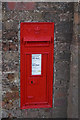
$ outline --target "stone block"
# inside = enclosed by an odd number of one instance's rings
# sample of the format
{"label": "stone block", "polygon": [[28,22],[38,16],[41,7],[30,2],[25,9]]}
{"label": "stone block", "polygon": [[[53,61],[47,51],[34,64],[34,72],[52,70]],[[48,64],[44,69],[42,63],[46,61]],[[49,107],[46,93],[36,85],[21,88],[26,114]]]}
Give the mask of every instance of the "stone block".
{"label": "stone block", "polygon": [[10,62],[8,61],[13,62],[11,61],[18,62],[19,60],[19,52],[11,51],[13,52],[9,51],[6,51],[8,52],[3,52],[2,56],[2,60],[5,62]]}
{"label": "stone block", "polygon": [[71,55],[69,50],[69,52],[65,51],[59,51],[61,52],[57,53],[56,52],[55,59],[57,62],[60,61],[68,61],[69,63],[70,59],[70,55]]}
{"label": "stone block", "polygon": [[10,30],[12,30],[17,29],[18,31],[18,28],[19,22],[15,20],[15,21],[12,19],[6,21],[3,23],[3,27],[7,30],[5,31]]}
{"label": "stone block", "polygon": [[0,38],[2,42],[2,30],[0,30]]}
{"label": "stone block", "polygon": [[3,41],[7,39],[7,40],[11,40],[15,38],[17,35],[18,37],[18,31],[15,30],[17,29],[13,30],[9,30],[4,32],[4,30],[2,34],[3,34],[2,39],[3,37]]}
{"label": "stone block", "polygon": [[55,75],[55,79],[60,79],[60,84],[62,80],[63,82],[65,79],[65,82],[69,80],[70,72],[71,71],[67,70],[65,68],[61,70],[57,70],[56,74]]}
{"label": "stone block", "polygon": [[59,33],[56,29],[55,27],[55,41],[63,42],[64,44],[64,42],[69,43],[71,43],[72,39],[72,33]]}
{"label": "stone block", "polygon": [[4,104],[3,108],[7,110],[11,109],[15,106],[13,106],[13,102],[17,99],[19,99],[19,92],[17,91],[12,91],[14,92],[10,91],[8,92],[6,92],[6,93],[3,97],[2,99],[4,103]]}
{"label": "stone block", "polygon": [[9,51],[18,51],[18,47],[19,47],[18,43],[9,42]]}
{"label": "stone block", "polygon": [[42,108],[44,109],[40,108],[39,111],[39,118],[51,118],[51,108]]}
{"label": "stone block", "polygon": [[18,71],[19,69],[19,64],[20,63],[16,62],[12,61],[14,62],[9,62],[3,63],[2,67],[2,71],[6,72],[7,71],[15,71],[13,70]]}
{"label": "stone block", "polygon": [[60,20],[61,21],[68,21],[66,22],[70,21],[68,22],[73,21],[73,16],[74,18],[73,13],[65,12],[67,13],[63,13],[59,14]]}
{"label": "stone block", "polygon": [[56,111],[52,112],[52,118],[56,118],[54,119],[59,118],[63,118],[61,119],[67,118],[66,110],[58,109],[59,110],[54,110]]}
{"label": "stone block", "polygon": [[[42,12],[38,12],[34,11],[36,12],[30,12],[29,16],[31,16],[31,20],[34,21],[39,22],[43,21],[43,16]],[[28,17],[25,18],[28,19]]]}
{"label": "stone block", "polygon": [[78,24],[79,22],[79,18],[78,13],[74,13],[74,24]]}
{"label": "stone block", "polygon": [[43,12],[43,18],[45,22],[54,22],[55,24],[59,22],[60,20],[58,13],[54,14],[53,12],[45,12],[47,11]]}
{"label": "stone block", "polygon": [[80,25],[78,25],[78,34],[80,34]]}
{"label": "stone block", "polygon": [[61,21],[60,23],[56,25],[56,30],[60,33],[58,34],[63,33],[63,34],[66,33],[72,33],[73,31],[73,21],[68,22],[66,21]]}
{"label": "stone block", "polygon": [[14,73],[14,77],[12,77],[8,78],[8,74],[9,74],[10,77],[10,74],[13,74],[11,73],[4,73],[4,75],[2,75],[2,87],[4,91],[19,91],[20,88],[19,83],[20,81],[19,80],[18,73]]}
{"label": "stone block", "polygon": [[10,10],[34,10],[35,8],[36,3],[34,2],[8,2],[7,5],[7,9]]}
{"label": "stone block", "polygon": [[72,4],[64,2],[60,3],[62,2],[57,3],[53,2],[55,3],[50,3],[46,2],[42,3],[40,2],[38,3],[37,4],[37,9],[40,10],[48,11],[52,11],[55,12],[53,11],[60,13],[73,12],[73,4],[72,6],[73,2]]}
{"label": "stone block", "polygon": [[26,118],[39,118],[39,117],[38,113],[39,115],[38,111],[34,111],[36,110],[32,111],[28,111],[26,116],[28,117]]}
{"label": "stone block", "polygon": [[55,50],[55,54],[59,53],[61,51],[70,51],[70,43],[63,42],[57,41],[55,41],[54,48]]}
{"label": "stone block", "polygon": [[6,43],[7,42],[2,42],[2,50],[5,51],[9,51],[9,43],[8,42]]}

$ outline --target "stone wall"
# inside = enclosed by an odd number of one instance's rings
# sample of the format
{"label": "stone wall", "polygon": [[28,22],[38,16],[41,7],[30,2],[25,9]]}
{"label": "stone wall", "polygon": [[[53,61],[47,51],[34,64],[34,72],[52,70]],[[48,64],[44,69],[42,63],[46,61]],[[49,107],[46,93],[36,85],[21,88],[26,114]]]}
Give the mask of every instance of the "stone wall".
{"label": "stone wall", "polygon": [[80,26],[79,28],[80,24],[80,9],[79,11],[80,7],[80,3],[74,3],[74,14],[73,29],[73,40],[72,40],[70,49],[71,51],[70,70],[70,79],[68,93],[68,108],[67,110],[68,114],[68,118],[80,118],[79,114],[80,115],[78,112],[79,110],[78,106],[79,107],[78,99],[79,97],[78,98],[79,92],[78,94],[79,81],[78,83],[79,79],[79,73],[80,69],[79,66],[80,50],[80,41],[79,43],[80,39]]}
{"label": "stone wall", "polygon": [[2,109],[1,111],[2,105],[2,3],[0,1],[0,120],[2,117]]}
{"label": "stone wall", "polygon": [[[68,2],[62,3],[52,3],[50,2],[46,3],[41,2],[37,3],[25,3],[25,7],[23,3],[15,3],[13,6],[11,2],[9,4],[5,2],[6,3],[2,3],[2,88],[3,92],[2,99],[2,106],[3,110],[2,115],[3,118],[13,117],[22,118],[66,118],[67,116],[67,92],[69,86],[70,76],[70,55],[71,57],[70,47],[72,39],[73,29],[73,21],[74,13],[73,15],[74,10],[73,5],[75,3],[66,3]],[[19,76],[19,37],[18,37],[20,29],[19,28],[19,24],[21,21],[32,22],[54,22],[55,24],[55,39],[54,43],[55,43],[54,49],[55,53],[54,58],[55,59],[54,66],[54,81],[53,92],[53,108],[46,108],[34,109],[20,110],[20,103],[19,90],[20,92],[19,83],[20,83]]]}

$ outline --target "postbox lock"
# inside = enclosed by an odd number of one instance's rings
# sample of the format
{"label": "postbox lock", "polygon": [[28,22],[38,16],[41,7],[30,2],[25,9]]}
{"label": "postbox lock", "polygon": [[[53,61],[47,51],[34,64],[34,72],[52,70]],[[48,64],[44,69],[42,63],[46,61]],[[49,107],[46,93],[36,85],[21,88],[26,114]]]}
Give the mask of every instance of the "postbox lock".
{"label": "postbox lock", "polygon": [[33,84],[33,81],[31,81],[31,84]]}
{"label": "postbox lock", "polygon": [[33,85],[38,82],[35,80],[29,80],[29,84],[32,85]]}

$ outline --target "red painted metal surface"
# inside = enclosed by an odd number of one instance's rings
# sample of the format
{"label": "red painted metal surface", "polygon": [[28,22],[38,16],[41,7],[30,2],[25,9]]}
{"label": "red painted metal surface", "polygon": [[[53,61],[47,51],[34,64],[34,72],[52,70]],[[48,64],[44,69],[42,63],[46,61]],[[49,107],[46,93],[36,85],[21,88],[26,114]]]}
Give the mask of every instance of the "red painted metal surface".
{"label": "red painted metal surface", "polygon": [[[54,23],[31,23],[21,22],[20,27],[20,86],[21,104],[21,109],[36,108],[47,108],[52,107],[53,88],[53,65],[54,45]],[[38,72],[35,72],[36,71]]]}

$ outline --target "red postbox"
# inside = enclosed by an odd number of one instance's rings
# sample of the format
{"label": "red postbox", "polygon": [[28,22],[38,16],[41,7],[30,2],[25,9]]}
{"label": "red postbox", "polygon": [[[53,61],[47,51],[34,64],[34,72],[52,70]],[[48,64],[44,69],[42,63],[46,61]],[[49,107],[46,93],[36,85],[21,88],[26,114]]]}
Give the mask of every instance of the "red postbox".
{"label": "red postbox", "polygon": [[33,23],[21,22],[20,27],[20,86],[21,104],[21,109],[36,108],[47,108],[52,107],[53,87],[53,58],[54,50],[53,52],[54,46],[54,23],[50,22],[38,23]]}

